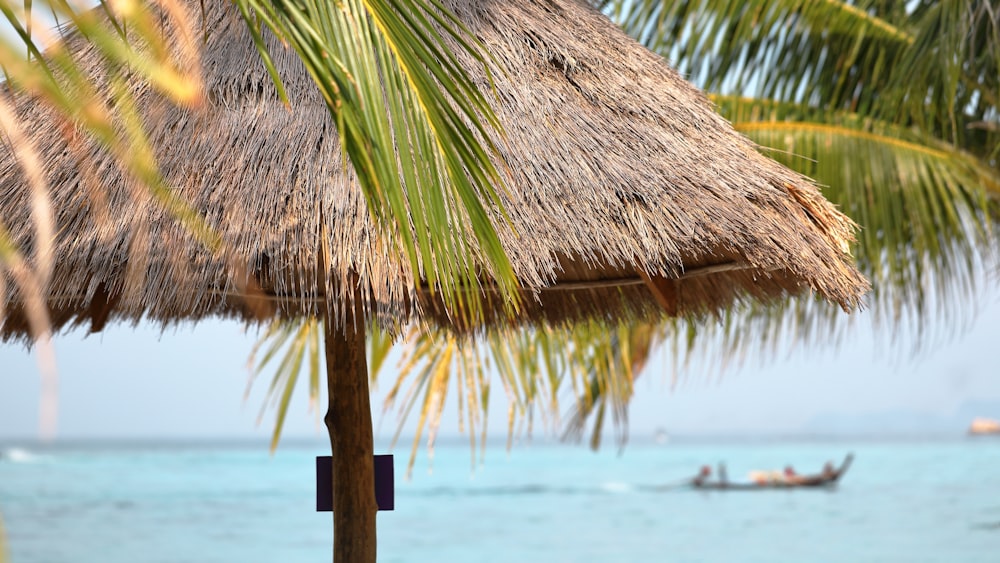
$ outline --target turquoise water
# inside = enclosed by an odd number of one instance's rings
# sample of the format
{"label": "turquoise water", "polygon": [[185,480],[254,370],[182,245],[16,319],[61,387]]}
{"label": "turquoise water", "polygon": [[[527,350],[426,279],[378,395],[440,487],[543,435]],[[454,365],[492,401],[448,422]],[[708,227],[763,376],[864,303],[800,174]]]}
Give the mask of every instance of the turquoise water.
{"label": "turquoise water", "polygon": [[[405,454],[396,453],[396,510],[378,516],[380,562],[420,562],[795,561],[1000,561],[1000,439],[896,442],[861,441],[724,443],[671,443],[664,445],[629,445],[621,456],[612,448],[595,454],[579,446],[539,445],[487,449],[485,464],[471,471],[468,445],[438,446],[430,474],[423,454],[411,481],[404,481]],[[273,458],[261,445],[64,446],[52,449],[1,447],[0,502],[13,563],[256,562],[330,561],[331,515],[314,513],[314,456],[325,454],[322,443],[283,446]],[[662,487],[696,471],[699,465],[726,460],[732,481],[752,470],[793,464],[802,472],[818,468],[828,459],[839,460],[849,449],[857,455],[854,464],[836,491],[699,492]]]}

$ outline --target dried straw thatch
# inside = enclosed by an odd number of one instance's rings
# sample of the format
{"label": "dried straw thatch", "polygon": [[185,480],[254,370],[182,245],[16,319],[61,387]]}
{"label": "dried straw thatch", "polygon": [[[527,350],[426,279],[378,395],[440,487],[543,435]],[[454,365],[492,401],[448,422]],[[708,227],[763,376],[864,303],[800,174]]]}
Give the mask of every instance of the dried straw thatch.
{"label": "dried straw thatch", "polygon": [[[810,181],[766,158],[713,111],[707,99],[659,58],[630,39],[598,12],[573,0],[454,0],[448,3],[496,57],[496,110],[508,136],[497,140],[511,181],[506,203],[516,233],[500,233],[526,293],[523,320],[711,313],[742,299],[767,299],[810,290],[850,310],[869,287],[845,253],[855,225],[826,202]],[[109,320],[150,319],[165,322],[219,315],[253,320],[263,313],[242,296],[231,264],[244,264],[267,296],[265,315],[315,315],[325,301],[343,312],[351,269],[359,275],[366,314],[386,325],[427,317],[448,325],[448,316],[415,279],[405,260],[378,238],[354,178],[344,166],[334,127],[318,94],[295,54],[268,40],[295,110],[290,113],[280,102],[241,19],[230,2],[207,2],[203,62],[210,103],[202,111],[176,110],[150,91],[138,93],[164,175],[224,237],[232,256],[215,259],[154,204],[136,205],[129,182],[107,154],[76,141],[73,148],[53,117],[26,98],[13,100],[18,114],[32,128],[47,170],[58,223],[55,271],[48,298],[55,326],[88,322],[97,331]],[[25,247],[31,247],[27,187],[9,147],[0,145],[0,216]],[[6,283],[7,316],[0,332],[5,337],[24,335],[27,329],[14,284]],[[84,184],[88,174],[99,178],[107,195],[103,202]],[[324,247],[330,250],[328,271],[316,273]]]}

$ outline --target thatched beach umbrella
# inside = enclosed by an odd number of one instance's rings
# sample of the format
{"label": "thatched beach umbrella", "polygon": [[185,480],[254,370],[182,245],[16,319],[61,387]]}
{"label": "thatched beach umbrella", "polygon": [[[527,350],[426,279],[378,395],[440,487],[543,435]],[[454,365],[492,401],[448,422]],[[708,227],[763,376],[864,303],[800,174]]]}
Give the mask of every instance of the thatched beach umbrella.
{"label": "thatched beach umbrella", "polygon": [[[827,202],[809,180],[762,156],[713,111],[708,100],[660,59],[624,35],[601,14],[573,0],[525,0],[518,2],[454,0],[446,2],[495,56],[496,112],[507,133],[497,140],[510,191],[502,194],[514,232],[497,225],[525,295],[518,318],[508,318],[494,298],[479,324],[556,322],[596,316],[609,319],[709,314],[746,299],[765,300],[810,291],[852,310],[868,287],[846,253],[855,226]],[[476,329],[446,310],[399,250],[382,240],[342,155],[329,113],[297,56],[266,36],[294,110],[282,106],[237,9],[227,2],[209,2],[204,17],[203,62],[210,106],[199,111],[179,110],[140,88],[138,98],[164,177],[225,239],[226,256],[211,255],[157,205],[136,203],[129,182],[107,154],[96,148],[83,155],[101,183],[111,217],[101,217],[82,176],[79,151],[67,149],[67,137],[44,109],[23,98],[12,101],[20,118],[36,126],[35,140],[47,169],[57,219],[56,262],[47,297],[54,326],[88,324],[95,332],[111,321],[168,323],[217,316],[256,321],[277,317],[326,317],[326,357],[332,405],[328,417],[335,458],[335,516],[338,536],[375,525],[371,475],[372,436],[365,361],[364,327],[374,322],[391,330],[410,322],[431,322],[461,330]],[[31,245],[28,195],[23,175],[9,150],[0,148],[0,214],[21,245]],[[0,337],[26,336],[28,327],[16,289],[8,282]],[[469,61],[469,73],[486,84],[484,72]]]}

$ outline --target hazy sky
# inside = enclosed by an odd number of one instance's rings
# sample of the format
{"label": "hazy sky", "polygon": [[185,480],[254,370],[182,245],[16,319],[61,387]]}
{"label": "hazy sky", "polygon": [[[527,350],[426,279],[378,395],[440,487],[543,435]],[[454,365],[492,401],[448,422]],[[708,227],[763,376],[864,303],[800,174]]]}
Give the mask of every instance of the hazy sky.
{"label": "hazy sky", "polygon": [[[895,353],[884,353],[891,346],[887,338],[875,339],[864,318],[839,347],[787,350],[779,359],[763,365],[756,363],[727,371],[721,378],[694,368],[672,389],[666,353],[662,351],[640,379],[631,415],[632,436],[642,439],[661,427],[676,434],[767,432],[794,433],[823,413],[866,413],[902,409],[946,416],[967,400],[1000,401],[1000,375],[995,352],[1000,325],[1000,302],[995,294],[985,297],[979,314],[968,330],[911,356],[908,342],[896,343]],[[260,426],[255,425],[266,381],[258,384],[248,400],[243,401],[248,375],[245,362],[256,338],[236,322],[208,322],[161,332],[155,327],[112,326],[103,334],[85,337],[81,331],[62,335],[56,339],[60,382],[59,437],[74,437],[268,437],[274,414],[269,410]],[[0,345],[0,438],[30,438],[37,434],[39,379],[34,356],[19,345]],[[304,386],[300,388],[286,424],[285,436],[319,436],[314,418],[307,410]],[[498,385],[494,393],[490,437],[504,437],[505,398]],[[376,415],[377,435],[389,438],[398,419],[391,413],[382,420]],[[387,383],[373,394],[373,407],[379,412]],[[454,434],[458,430],[453,416],[444,422],[443,433]]]}

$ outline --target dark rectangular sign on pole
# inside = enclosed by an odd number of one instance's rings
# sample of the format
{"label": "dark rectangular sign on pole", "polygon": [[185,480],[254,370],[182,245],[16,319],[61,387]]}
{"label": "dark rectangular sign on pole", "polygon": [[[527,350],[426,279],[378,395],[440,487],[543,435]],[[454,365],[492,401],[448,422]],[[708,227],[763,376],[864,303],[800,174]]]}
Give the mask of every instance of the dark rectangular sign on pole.
{"label": "dark rectangular sign on pole", "polygon": [[[374,455],[375,487],[375,493],[378,511],[394,511],[394,484],[393,455]],[[316,461],[316,510],[321,512],[332,511],[333,507],[332,472],[332,456],[317,456]]]}

